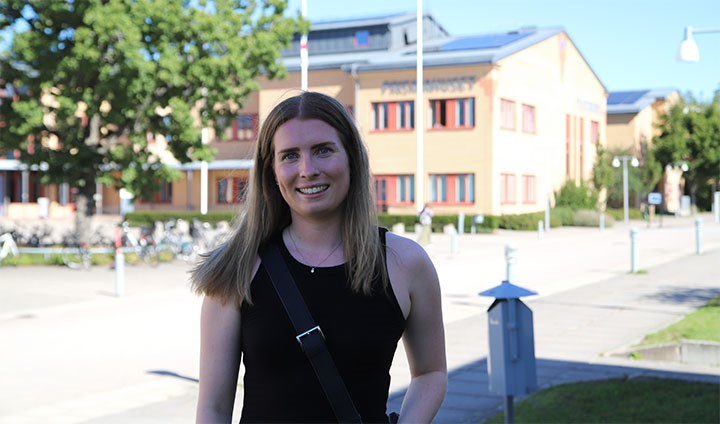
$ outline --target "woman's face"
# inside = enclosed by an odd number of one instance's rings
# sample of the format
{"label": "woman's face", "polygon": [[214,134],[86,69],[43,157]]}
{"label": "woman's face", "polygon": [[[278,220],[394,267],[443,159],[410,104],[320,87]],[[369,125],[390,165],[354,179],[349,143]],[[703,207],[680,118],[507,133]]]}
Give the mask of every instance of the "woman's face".
{"label": "woman's face", "polygon": [[273,138],[274,156],[273,160],[275,176],[282,196],[289,206],[293,217],[300,216],[312,219],[325,218],[342,213],[342,207],[349,191],[350,177],[349,161],[347,153],[335,129],[323,121],[315,119],[301,120],[296,118],[286,122],[278,128]]}

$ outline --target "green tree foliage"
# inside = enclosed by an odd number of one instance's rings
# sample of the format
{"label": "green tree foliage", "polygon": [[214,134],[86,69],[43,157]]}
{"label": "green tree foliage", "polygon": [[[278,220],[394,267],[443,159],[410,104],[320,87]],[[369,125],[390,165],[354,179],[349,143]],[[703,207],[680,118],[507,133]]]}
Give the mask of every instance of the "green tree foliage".
{"label": "green tree foliage", "polygon": [[158,189],[158,181],[172,179],[179,174],[165,166],[149,140],[159,135],[167,139],[169,152],[180,162],[211,160],[214,152],[201,142],[201,127],[208,126],[224,129],[252,91],[259,88],[254,79],[261,75],[271,79],[285,76],[285,70],[279,60],[280,49],[289,44],[294,34],[306,30],[307,22],[286,16],[287,1],[223,0],[206,1],[148,0],[25,1],[17,0],[0,1],[0,29],[11,29],[15,32],[8,50],[0,53],[0,83],[13,86],[14,101],[5,101],[0,108],[0,120],[6,122],[0,143],[0,150],[19,149],[22,153],[21,161],[28,164],[49,164],[42,183],[67,183],[78,188],[80,196],[91,198],[97,181],[128,189],[135,194],[146,196]]}
{"label": "green tree foliage", "polygon": [[666,114],[661,117],[662,121],[659,126],[660,134],[654,138],[653,146],[651,150],[652,155],[659,166],[684,162],[688,165],[688,170],[684,175],[686,182],[686,188],[698,208],[706,210],[710,209],[712,201],[712,193],[720,188],[720,91],[710,103],[700,103],[691,98],[683,99],[673,106]]}
{"label": "green tree foliage", "polygon": [[607,189],[612,186],[615,180],[615,171],[611,165],[612,159],[612,154],[599,143],[596,143],[596,158],[592,172],[592,179],[593,187],[598,191],[602,191],[603,189]]}
{"label": "green tree foliage", "polygon": [[572,210],[587,209],[595,209],[598,201],[598,192],[593,188],[587,186],[582,180],[579,184],[572,180],[567,180],[556,195],[556,207],[560,208],[564,207]]}

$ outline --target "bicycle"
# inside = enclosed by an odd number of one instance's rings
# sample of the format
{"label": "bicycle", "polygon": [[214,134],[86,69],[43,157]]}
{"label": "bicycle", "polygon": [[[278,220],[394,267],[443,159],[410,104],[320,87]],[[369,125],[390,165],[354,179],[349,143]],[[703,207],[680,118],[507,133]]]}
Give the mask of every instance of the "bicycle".
{"label": "bicycle", "polygon": [[7,256],[11,255],[16,258],[19,254],[19,250],[11,233],[5,233],[0,236],[0,245],[1,243],[0,252],[0,264]]}
{"label": "bicycle", "polygon": [[151,229],[141,228],[140,235],[138,238],[131,229],[128,222],[126,221],[121,224],[122,230],[122,246],[131,247],[136,256],[143,261],[143,262],[152,266],[156,266],[160,263],[159,253],[154,239],[151,233]]}
{"label": "bicycle", "polygon": [[91,252],[86,243],[80,242],[73,246],[64,247],[61,252],[62,262],[71,269],[82,269],[89,270],[92,264]]}
{"label": "bicycle", "polygon": [[191,238],[190,241],[177,229],[177,224],[183,223],[183,220],[170,220],[164,223],[164,227],[163,236],[159,244],[161,246],[167,246],[172,251],[175,256],[184,260],[185,261],[192,261],[196,256],[200,248],[196,241]]}

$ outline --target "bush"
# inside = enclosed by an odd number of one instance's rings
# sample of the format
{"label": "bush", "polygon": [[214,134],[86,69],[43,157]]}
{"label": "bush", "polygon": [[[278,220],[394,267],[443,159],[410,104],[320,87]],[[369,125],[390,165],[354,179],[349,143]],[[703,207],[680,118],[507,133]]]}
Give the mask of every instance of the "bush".
{"label": "bush", "polygon": [[[415,224],[419,223],[417,215],[404,214],[406,215],[381,213],[378,216],[378,225],[389,228],[398,223],[402,223],[405,227],[405,231],[410,232],[414,232]],[[443,232],[444,226],[448,224],[458,227],[458,216],[453,214],[445,215],[434,215],[432,221],[432,231],[438,233]],[[485,215],[482,223],[476,225],[477,232],[490,232],[498,228],[498,217],[489,215]],[[464,221],[464,232],[469,233],[472,227],[474,215],[466,213]]]}
{"label": "bush", "polygon": [[573,210],[569,208],[565,207],[557,207],[552,209],[551,210],[551,227],[556,227],[569,226],[573,225],[574,220],[573,217]]}
{"label": "bush", "polygon": [[[622,208],[618,209],[614,209],[608,208],[606,211],[606,215],[611,217],[615,219],[615,221],[624,221],[624,211]],[[642,212],[640,209],[629,208],[629,219],[639,220],[643,219]]]}
{"label": "bush", "polygon": [[[599,211],[583,209],[574,212],[572,226],[589,227],[599,227],[600,223],[600,213]],[[614,223],[613,217],[606,214],[605,219],[605,227],[611,227]]]}
{"label": "bush", "polygon": [[[538,229],[538,222],[544,220],[544,212],[535,212],[526,214],[504,215],[498,217],[499,221],[499,228],[511,230],[533,231]],[[552,215],[551,217],[551,227],[552,225]]]}
{"label": "bush", "polygon": [[587,186],[582,180],[578,186],[574,180],[567,180],[556,195],[556,207],[566,207],[573,210],[586,209],[593,209],[596,207],[598,200],[598,194],[595,190]]}

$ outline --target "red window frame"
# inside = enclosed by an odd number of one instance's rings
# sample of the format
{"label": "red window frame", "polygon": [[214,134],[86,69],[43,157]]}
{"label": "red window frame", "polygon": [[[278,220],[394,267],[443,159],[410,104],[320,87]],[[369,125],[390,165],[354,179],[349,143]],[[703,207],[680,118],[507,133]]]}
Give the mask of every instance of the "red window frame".
{"label": "red window frame", "polygon": [[500,124],[502,129],[509,130],[516,130],[515,101],[507,99],[501,99],[501,120]]}
{"label": "red window frame", "polygon": [[528,104],[522,104],[522,115],[523,119],[522,124],[522,129],[524,133],[532,134],[536,133],[536,107]]}
{"label": "red window frame", "polygon": [[590,130],[590,142],[593,144],[597,144],[599,141],[599,122],[597,121],[591,121]]}
{"label": "red window frame", "polygon": [[472,96],[468,98],[436,99],[430,100],[429,106],[430,110],[430,128],[435,129],[471,129],[475,127],[475,100]]}
{"label": "red window frame", "polygon": [[246,114],[238,114],[233,120],[231,124],[231,138],[227,141],[254,142],[258,133],[258,113],[248,113]]}
{"label": "red window frame", "polygon": [[536,177],[533,175],[523,175],[523,204],[533,204],[537,203],[536,188]]}
{"label": "red window frame", "polygon": [[501,173],[501,204],[516,204],[516,174]]}
{"label": "red window frame", "polygon": [[[216,204],[238,204],[242,202],[242,197],[244,193],[245,186],[247,185],[247,178],[241,177],[225,177],[221,178],[218,178],[216,184]],[[221,185],[224,181],[227,185],[223,190]],[[228,189],[230,192],[230,197],[228,200]],[[225,191],[224,196],[222,192]]]}
{"label": "red window frame", "polygon": [[414,119],[414,100],[406,100],[408,101],[384,102],[373,102],[371,107],[372,111],[372,131],[380,132],[383,131],[409,131],[413,130],[415,126]]}

